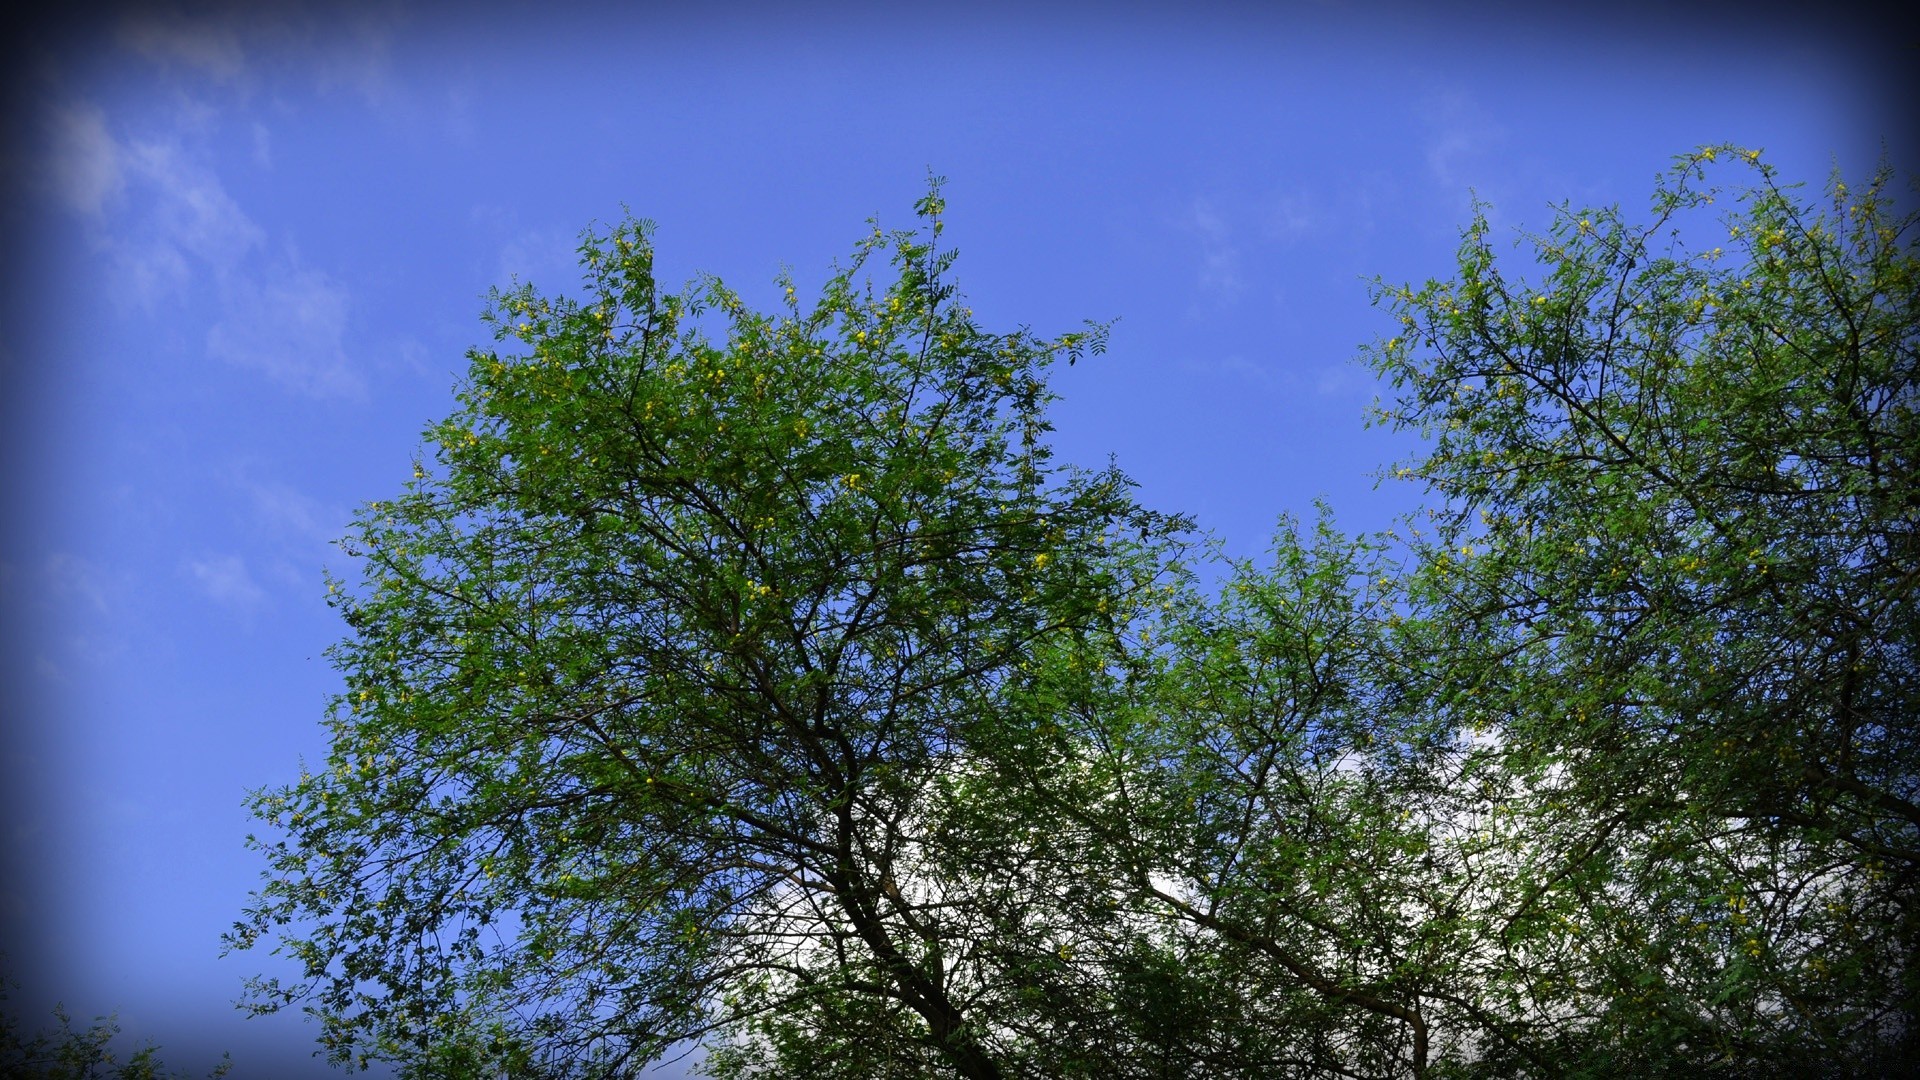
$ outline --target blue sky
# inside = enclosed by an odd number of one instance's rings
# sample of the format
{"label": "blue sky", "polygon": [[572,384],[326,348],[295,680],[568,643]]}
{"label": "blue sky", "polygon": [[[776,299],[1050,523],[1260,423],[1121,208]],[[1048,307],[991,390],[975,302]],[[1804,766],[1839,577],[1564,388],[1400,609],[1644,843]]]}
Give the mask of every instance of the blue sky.
{"label": "blue sky", "polygon": [[6,521],[0,536],[0,599],[5,615],[0,938],[30,1017],[61,999],[78,1015],[110,1011],[196,1069],[231,1048],[240,1078],[321,1075],[299,1020],[243,1021],[231,1007],[246,973],[278,970],[266,955],[218,958],[218,941],[258,877],[242,798],[325,754],[321,714],[336,681],[321,652],[345,630],[323,603],[322,568],[353,569],[332,545],[356,504],[397,493],[426,424],[448,413],[486,289],[518,277],[553,292],[572,289],[578,231],[630,211],[653,220],[665,280],[710,270],[767,307],[783,266],[806,288],[849,251],[869,216],[904,226],[930,171],[945,175],[958,280],[987,326],[1056,331],[1115,317],[1110,354],[1058,373],[1057,444],[1064,459],[1099,466],[1113,453],[1151,506],[1194,513],[1235,554],[1257,554],[1278,517],[1324,496],[1349,528],[1383,528],[1414,496],[1373,476],[1410,444],[1361,423],[1378,387],[1353,358],[1389,325],[1369,304],[1367,280],[1443,277],[1475,193],[1501,229],[1545,228],[1558,201],[1643,208],[1655,174],[1702,142],[1756,146],[1791,179],[1865,174],[1884,153],[1911,171],[1897,72],[1914,66],[1914,45],[1873,27],[1760,15],[1748,4],[1674,16],[1633,4],[1540,16],[1530,6],[1381,4],[884,6],[760,4],[695,15],[691,6],[431,8],[396,4],[109,10],[19,34],[11,45],[4,224],[10,271],[0,306]]}

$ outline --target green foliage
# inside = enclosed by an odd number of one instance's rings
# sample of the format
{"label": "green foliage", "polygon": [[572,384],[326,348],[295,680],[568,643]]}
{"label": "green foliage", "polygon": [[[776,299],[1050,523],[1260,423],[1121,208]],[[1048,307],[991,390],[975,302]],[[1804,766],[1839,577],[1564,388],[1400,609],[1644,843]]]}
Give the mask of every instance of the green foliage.
{"label": "green foliage", "polygon": [[[7,992],[0,988],[0,1075],[13,1080],[186,1080],[187,1074],[170,1072],[157,1058],[158,1046],[151,1043],[138,1048],[123,1059],[110,1045],[121,1031],[114,1017],[99,1017],[83,1030],[75,1030],[71,1016],[58,1004],[51,1012],[59,1027],[27,1037],[18,1029],[16,1017],[5,1006]],[[231,1061],[224,1061],[206,1074],[211,1079],[224,1076],[231,1068]]]}
{"label": "green foliage", "polygon": [[[1131,505],[1124,477],[1053,468],[1044,439],[1047,366],[1103,346],[1102,328],[1052,339],[982,330],[945,281],[937,192],[921,204],[926,231],[871,235],[813,305],[760,316],[712,279],[679,296],[655,288],[647,226],[630,222],[583,243],[585,299],[543,298],[528,287],[497,296],[488,321],[520,351],[475,351],[462,411],[430,431],[437,453],[400,498],[368,507],[349,546],[369,567],[362,595],[334,594],[355,636],[334,651],[348,687],[335,706],[328,768],[258,798],[255,808],[288,838],[264,846],[275,873],[233,940],[242,947],[271,931],[306,970],[297,986],[257,985],[258,1008],[311,1000],[335,1061],[401,1060],[410,1071],[444,1045],[478,1046],[479,1062],[531,1054],[540,1068],[617,1076],[677,1041],[739,1022],[897,1028],[904,1008],[921,1051],[990,1076],[980,1020],[1019,988],[984,976],[966,891],[996,888],[937,861],[930,797],[966,763],[973,733],[997,719],[999,689],[1040,642],[1091,624],[1124,588],[1101,555],[1100,538],[1122,527],[1153,533],[1166,524]],[[893,280],[880,290],[858,277],[875,255],[891,255]],[[850,993],[884,1001],[878,1010],[820,1000]]]}
{"label": "green foliage", "polygon": [[[1617,211],[1566,212],[1533,248],[1545,272],[1533,287],[1510,280],[1497,265],[1483,217],[1466,231],[1457,280],[1383,292],[1403,327],[1374,357],[1401,392],[1387,419],[1430,436],[1431,451],[1405,468],[1441,498],[1417,588],[1453,644],[1435,656],[1443,699],[1470,721],[1500,732],[1511,769],[1548,779],[1564,844],[1531,852],[1550,885],[1524,915],[1542,941],[1564,940],[1580,951],[1556,1000],[1590,1011],[1595,1072],[1796,1062],[1865,1068],[1920,1049],[1920,989],[1911,960],[1920,944],[1920,744],[1915,589],[1920,573],[1920,277],[1912,218],[1894,218],[1884,172],[1858,192],[1833,179],[1825,212],[1801,202],[1754,153],[1713,146],[1683,159],[1656,192],[1651,223],[1633,226]],[[1750,171],[1754,184],[1730,192],[1704,184],[1719,159]],[[1709,207],[1738,207],[1715,225]]]}
{"label": "green foliage", "polygon": [[[1397,472],[1428,484],[1436,505],[1399,535],[1359,537],[1285,520],[1268,562],[1217,566],[1177,519],[1143,512],[1123,475],[1059,469],[1047,455],[1048,366],[1103,346],[1102,328],[1052,339],[981,329],[949,283],[936,188],[916,232],[872,233],[813,303],[757,315],[716,280],[670,295],[655,287],[647,226],[631,221],[584,241],[581,299],[503,292],[488,317],[504,347],[474,352],[467,386],[402,496],[364,510],[348,546],[366,562],[362,587],[329,586],[350,627],[326,768],[256,797],[270,874],[230,943],[272,942],[304,975],[253,987],[253,1008],[310,1008],[336,1063],[394,1060],[407,1076],[627,1076],[683,1039],[703,1039],[712,1076],[1227,1077],[1872,1073],[1920,1056],[1920,747],[1915,746],[1920,260],[1880,178],[1809,208],[1753,154],[1709,147],[1662,180],[1646,225],[1616,210],[1566,211],[1535,244],[1532,285],[1502,267],[1481,216],[1466,230],[1454,280],[1380,291],[1403,330],[1371,355],[1399,392],[1382,419],[1426,434],[1428,450]],[[1706,185],[1723,158],[1755,179],[1741,190]]]}

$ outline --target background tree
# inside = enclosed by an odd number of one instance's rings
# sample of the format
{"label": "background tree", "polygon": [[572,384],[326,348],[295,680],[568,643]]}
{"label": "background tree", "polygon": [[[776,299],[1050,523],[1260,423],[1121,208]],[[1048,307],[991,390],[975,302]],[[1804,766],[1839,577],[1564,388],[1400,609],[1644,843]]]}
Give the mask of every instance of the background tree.
{"label": "background tree", "polygon": [[[1483,215],[1465,233],[1456,280],[1382,292],[1403,327],[1373,358],[1401,392],[1384,419],[1428,435],[1431,449],[1400,471],[1425,482],[1439,500],[1417,588],[1452,646],[1435,656],[1437,701],[1465,721],[1498,732],[1508,769],[1532,781],[1547,813],[1503,934],[1505,1013],[1551,1018],[1553,1061],[1601,1072],[1802,1067],[1869,1071],[1920,1058],[1920,897],[1920,672],[1916,672],[1916,581],[1920,579],[1920,275],[1912,216],[1896,217],[1885,171],[1860,191],[1832,179],[1824,212],[1781,183],[1756,152],[1713,146],[1683,158],[1657,189],[1650,224],[1632,225],[1616,210],[1567,212],[1532,246],[1543,272],[1532,287],[1503,274]],[[1753,178],[1745,188],[1706,186],[1707,170],[1730,163]]]}
{"label": "background tree", "polygon": [[[56,1004],[51,1013],[58,1027],[28,1036],[21,1030],[18,1018],[8,1004],[9,991],[18,989],[10,980],[0,980],[0,1075],[13,1080],[186,1080],[187,1074],[171,1072],[158,1059],[158,1045],[149,1042],[123,1057],[111,1046],[121,1030],[114,1016],[98,1017],[84,1029],[77,1031],[64,1007]],[[226,1075],[233,1065],[228,1059],[206,1073],[210,1080]]]}

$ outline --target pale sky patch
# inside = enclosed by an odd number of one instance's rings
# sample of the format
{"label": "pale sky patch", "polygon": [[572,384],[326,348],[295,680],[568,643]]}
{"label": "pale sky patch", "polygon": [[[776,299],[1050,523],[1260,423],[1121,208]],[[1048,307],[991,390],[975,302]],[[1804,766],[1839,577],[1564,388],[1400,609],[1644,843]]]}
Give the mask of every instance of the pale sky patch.
{"label": "pale sky patch", "polygon": [[1201,239],[1201,264],[1198,284],[1202,290],[1212,294],[1222,302],[1228,302],[1237,297],[1244,287],[1240,274],[1240,253],[1226,220],[1206,198],[1199,198],[1192,203],[1187,216],[1188,227]]}
{"label": "pale sky patch", "polygon": [[282,583],[297,588],[305,587],[313,574],[330,564],[338,565],[341,556],[336,542],[347,532],[350,515],[338,506],[328,505],[286,483],[256,481],[241,479],[240,483],[252,505],[254,519],[281,547],[280,553],[268,567],[269,574]]}
{"label": "pale sky patch", "polygon": [[33,662],[36,674],[44,680],[55,683],[63,683],[67,682],[65,673],[56,663],[43,654],[35,653]]}
{"label": "pale sky patch", "polygon": [[344,530],[344,515],[287,484],[242,481],[253,507],[256,518],[272,532],[305,541],[330,542]]}
{"label": "pale sky patch", "polygon": [[247,613],[260,605],[266,600],[266,593],[256,582],[242,557],[230,553],[190,561],[187,570],[204,595],[219,605],[240,613]]}
{"label": "pale sky patch", "polygon": [[71,598],[80,599],[97,614],[106,615],[110,610],[105,575],[96,565],[71,552],[55,552],[47,557],[43,565],[43,581],[49,595],[56,600]]}
{"label": "pale sky patch", "polygon": [[389,354],[395,367],[408,374],[417,377],[435,376],[441,373],[433,362],[435,355],[427,345],[411,334],[402,336],[392,344]]}
{"label": "pale sky patch", "polygon": [[477,206],[468,212],[475,226],[497,235],[505,234],[493,272],[493,283],[504,288],[510,281],[533,282],[545,290],[571,288],[580,277],[580,234],[577,229],[521,229],[516,213],[500,206]]}
{"label": "pale sky patch", "polygon": [[1321,225],[1323,215],[1317,208],[1310,192],[1302,191],[1281,195],[1275,198],[1266,215],[1266,234],[1271,239],[1283,241],[1290,240],[1315,230]]}
{"label": "pale sky patch", "polygon": [[1506,131],[1465,92],[1450,90],[1431,95],[1424,103],[1421,110],[1431,130],[1426,146],[1425,158],[1429,174],[1448,196],[1458,195],[1484,177],[1477,168],[1504,139]]}
{"label": "pale sky patch", "polygon": [[1322,365],[1314,374],[1313,385],[1316,392],[1325,397],[1342,397],[1377,392],[1379,388],[1378,381],[1370,370],[1357,361],[1343,361]]}
{"label": "pale sky patch", "polygon": [[1257,363],[1239,354],[1229,354],[1211,359],[1189,359],[1184,366],[1192,371],[1216,377],[1250,383],[1265,389],[1273,389],[1280,385],[1282,381],[1279,374],[1271,368]]}
{"label": "pale sky patch", "polygon": [[349,362],[343,342],[348,320],[349,296],[345,287],[323,271],[283,265],[268,273],[263,281],[251,277],[235,279],[226,291],[224,316],[206,335],[209,354],[235,366],[260,371],[289,389],[319,398],[361,398],[366,392],[364,381]]}
{"label": "pale sky patch", "polygon": [[251,157],[254,164],[264,170],[271,170],[273,163],[271,136],[269,129],[262,123],[255,121],[250,125],[251,141]]}

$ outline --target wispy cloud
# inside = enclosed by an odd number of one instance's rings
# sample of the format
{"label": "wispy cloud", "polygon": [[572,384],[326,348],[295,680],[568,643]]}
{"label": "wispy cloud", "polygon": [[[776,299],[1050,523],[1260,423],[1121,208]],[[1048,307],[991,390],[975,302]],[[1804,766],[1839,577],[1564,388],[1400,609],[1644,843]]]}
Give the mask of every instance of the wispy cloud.
{"label": "wispy cloud", "polygon": [[[398,21],[403,17],[400,6],[384,7],[369,5],[335,22],[332,33],[322,36],[326,46],[316,58],[316,79],[321,90],[345,89],[374,109],[390,109],[395,105],[398,94],[392,71],[392,46]],[[338,12],[328,7],[329,18],[340,19]]]}
{"label": "wispy cloud", "polygon": [[266,593],[255,581],[242,557],[231,554],[220,554],[188,562],[186,570],[204,595],[217,604],[239,614],[250,614],[266,601]]}
{"label": "wispy cloud", "polygon": [[226,284],[222,318],[208,332],[207,345],[210,355],[237,366],[261,371],[283,385],[318,398],[364,397],[365,383],[348,358],[344,342],[348,324],[349,294],[344,286],[325,273],[282,262],[259,276],[236,277]]}
{"label": "wispy cloud", "polygon": [[252,150],[251,157],[254,164],[264,170],[270,170],[273,165],[271,131],[262,123],[255,121],[250,126]]}
{"label": "wispy cloud", "polygon": [[579,242],[578,232],[557,227],[529,228],[522,225],[517,213],[510,207],[481,203],[470,208],[469,218],[477,229],[496,238],[499,245],[495,272],[497,285],[505,286],[509,281],[532,282],[550,288],[557,283],[570,286],[578,273],[577,247]]}
{"label": "wispy cloud", "polygon": [[1480,176],[1479,165],[1487,159],[1487,153],[1505,138],[1506,132],[1466,93],[1455,89],[1432,94],[1422,103],[1421,110],[1431,131],[1424,150],[1428,172],[1449,197],[1461,194]]}
{"label": "wispy cloud", "polygon": [[353,300],[348,281],[299,260],[296,237],[273,235],[240,204],[214,164],[226,125],[237,123],[252,149],[235,166],[267,169],[273,166],[273,134],[266,121],[231,106],[293,77],[374,99],[391,94],[388,73],[396,11],[374,5],[343,12],[298,0],[258,8],[126,9],[112,35],[120,61],[157,73],[156,99],[169,104],[138,125],[97,102],[70,95],[43,112],[45,151],[37,155],[39,180],[55,202],[84,220],[88,239],[116,276],[109,295],[149,312],[195,294],[211,298],[213,315],[201,326],[208,358],[265,376],[292,391],[319,398],[363,398],[367,389],[362,367],[351,359]]}
{"label": "wispy cloud", "polygon": [[124,630],[120,624],[128,614],[127,583],[121,575],[71,551],[54,551],[43,557],[36,575],[22,575],[23,595],[7,596],[8,604],[34,613],[30,625],[36,626],[33,654],[33,669],[41,679],[56,683],[70,682],[75,671],[93,671],[109,663],[124,649]]}
{"label": "wispy cloud", "polygon": [[1213,359],[1190,359],[1182,366],[1195,374],[1243,384],[1264,392],[1284,393],[1291,397],[1307,395],[1335,399],[1359,397],[1378,390],[1377,381],[1365,367],[1355,362],[1339,362],[1297,367],[1280,364],[1263,364],[1239,354],[1230,354]]}
{"label": "wispy cloud", "polygon": [[1254,362],[1239,354],[1229,354],[1211,359],[1190,358],[1183,365],[1186,369],[1196,374],[1251,384],[1265,390],[1277,389],[1283,382],[1280,373],[1271,367]]}
{"label": "wispy cloud", "polygon": [[1291,240],[1320,228],[1324,214],[1316,205],[1309,192],[1298,191],[1277,196],[1270,205],[1266,216],[1265,233],[1269,239],[1284,241]]}
{"label": "wispy cloud", "polygon": [[[303,265],[294,250],[269,253],[267,231],[233,198],[191,132],[176,130],[141,139],[116,139],[102,111],[87,103],[70,103],[55,111],[52,127],[59,149],[45,179],[66,206],[88,218],[94,244],[104,253],[119,279],[114,293],[149,310],[202,286],[212,289],[218,313],[205,335],[207,354],[214,359],[263,374],[290,390],[320,398],[362,398],[367,386],[347,350],[352,304],[347,284],[324,271]],[[255,124],[256,147],[268,154],[265,129]]]}
{"label": "wispy cloud", "polygon": [[120,149],[108,129],[104,111],[88,102],[67,102],[50,108],[45,114],[48,148],[40,178],[42,185],[65,207],[88,218],[99,220],[124,189],[125,183]]}
{"label": "wispy cloud", "polygon": [[256,518],[270,533],[301,542],[329,543],[342,533],[346,515],[335,508],[325,506],[318,500],[287,484],[243,480],[242,485],[250,500]]}
{"label": "wispy cloud", "polygon": [[247,256],[265,243],[265,232],[228,193],[218,176],[175,141],[136,142],[128,148],[129,168],[145,182],[152,201],[145,224],[149,243],[167,246],[198,260],[219,277],[236,273]]}
{"label": "wispy cloud", "polygon": [[106,578],[99,568],[84,558],[69,552],[55,552],[46,557],[42,569],[42,584],[46,594],[51,600],[79,599],[96,614],[105,615],[110,611]]}
{"label": "wispy cloud", "polygon": [[1187,216],[1187,226],[1201,240],[1201,261],[1198,285],[1204,291],[1212,294],[1222,302],[1228,302],[1237,297],[1244,288],[1240,267],[1241,263],[1240,252],[1227,221],[1206,198],[1198,198],[1191,204]]}
{"label": "wispy cloud", "polygon": [[1358,359],[1324,364],[1313,373],[1312,380],[1313,388],[1318,395],[1329,398],[1356,397],[1378,392],[1380,388],[1379,380]]}
{"label": "wispy cloud", "polygon": [[318,582],[321,568],[343,569],[346,562],[336,544],[347,532],[351,515],[343,507],[318,498],[292,484],[277,480],[260,480],[251,475],[251,468],[240,464],[229,478],[248,505],[251,530],[261,542],[248,549],[249,566],[265,589],[279,596],[290,592],[304,601],[319,599]]}
{"label": "wispy cloud", "polygon": [[169,73],[242,96],[293,71],[323,91],[345,89],[375,106],[390,104],[394,94],[391,60],[394,30],[405,15],[402,6],[379,4],[323,4],[294,0],[262,5],[216,5],[197,11],[131,7],[113,32],[117,45]]}
{"label": "wispy cloud", "polygon": [[233,22],[194,17],[181,12],[152,9],[136,9],[125,16],[116,29],[115,37],[120,45],[164,67],[178,66],[219,82],[230,82],[240,79],[246,71],[245,56]]}

